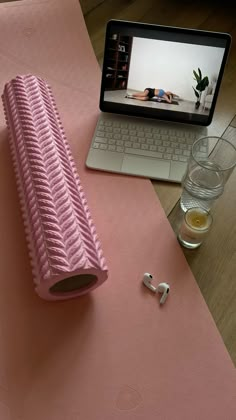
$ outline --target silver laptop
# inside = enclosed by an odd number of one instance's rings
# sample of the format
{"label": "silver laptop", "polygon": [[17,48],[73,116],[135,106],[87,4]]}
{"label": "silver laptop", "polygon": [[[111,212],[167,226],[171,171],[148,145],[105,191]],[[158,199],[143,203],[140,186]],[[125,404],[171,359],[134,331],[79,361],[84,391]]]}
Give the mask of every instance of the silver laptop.
{"label": "silver laptop", "polygon": [[94,169],[139,176],[175,182],[180,182],[185,171],[193,142],[198,138],[207,135],[207,126],[211,123],[231,41],[230,34],[170,27],[123,21],[111,20],[107,25],[100,97],[100,114],[86,162],[87,167]]}

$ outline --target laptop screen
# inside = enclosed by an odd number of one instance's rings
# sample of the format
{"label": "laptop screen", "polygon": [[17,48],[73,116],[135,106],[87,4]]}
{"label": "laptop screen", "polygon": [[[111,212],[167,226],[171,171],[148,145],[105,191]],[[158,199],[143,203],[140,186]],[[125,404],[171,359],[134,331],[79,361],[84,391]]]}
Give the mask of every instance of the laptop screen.
{"label": "laptop screen", "polygon": [[209,125],[212,119],[227,57],[231,40],[229,34],[180,28],[176,28],[130,22],[111,20],[107,26],[104,58],[100,102],[100,107],[102,111],[138,116],[154,118],[176,122],[204,125]]}

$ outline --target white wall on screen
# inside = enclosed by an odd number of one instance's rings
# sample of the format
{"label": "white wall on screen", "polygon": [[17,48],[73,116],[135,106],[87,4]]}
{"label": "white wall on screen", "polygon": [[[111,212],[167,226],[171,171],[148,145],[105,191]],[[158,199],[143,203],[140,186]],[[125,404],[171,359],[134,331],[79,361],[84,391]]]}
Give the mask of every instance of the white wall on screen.
{"label": "white wall on screen", "polygon": [[194,101],[196,100],[192,86],[197,85],[193,78],[193,70],[201,69],[203,76],[208,76],[209,81],[218,76],[224,52],[223,48],[205,46],[147,39],[134,37],[133,41],[128,83],[128,89],[142,91],[147,87],[161,88],[168,91],[169,90],[177,94],[183,99]]}

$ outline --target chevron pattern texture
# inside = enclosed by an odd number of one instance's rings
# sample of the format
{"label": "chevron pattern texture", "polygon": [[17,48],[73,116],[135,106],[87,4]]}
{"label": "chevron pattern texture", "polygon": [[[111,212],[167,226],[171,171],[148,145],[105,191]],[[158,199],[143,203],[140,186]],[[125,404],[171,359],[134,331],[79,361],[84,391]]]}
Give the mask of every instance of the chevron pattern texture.
{"label": "chevron pattern texture", "polygon": [[5,85],[2,97],[9,134],[9,138],[11,151],[27,240],[36,290],[41,297],[52,300],[69,298],[86,292],[91,289],[69,293],[65,296],[50,294],[49,288],[57,282],[78,274],[89,273],[95,274],[98,280],[93,288],[101,284],[107,277],[107,268],[81,183],[59,116],[50,86],[43,80],[32,75],[18,76]]}

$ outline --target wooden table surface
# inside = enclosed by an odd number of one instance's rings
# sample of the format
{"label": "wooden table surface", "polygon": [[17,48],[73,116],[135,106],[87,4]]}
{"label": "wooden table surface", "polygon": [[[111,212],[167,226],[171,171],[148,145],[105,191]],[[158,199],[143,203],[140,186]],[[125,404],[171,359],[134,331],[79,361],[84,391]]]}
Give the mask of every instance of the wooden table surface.
{"label": "wooden table surface", "polygon": [[[234,363],[236,366],[236,217],[235,213],[236,207],[236,169],[228,181],[223,195],[217,202],[212,210],[214,222],[211,230],[201,247],[196,250],[188,250],[183,248],[184,253],[222,337]],[[236,32],[236,6],[229,1],[222,2],[207,0],[200,2],[189,0],[135,0],[131,1],[123,0],[80,0],[88,31],[98,62],[102,63],[103,56],[104,38],[106,22],[111,18],[185,27],[227,32],[233,36]],[[231,50],[217,104],[214,118],[209,130],[210,134],[220,135],[224,133],[224,137],[236,141],[236,43],[233,38]],[[165,182],[153,181],[153,185],[169,220],[176,233],[182,214],[179,205],[179,199],[181,192],[181,185]]]}

